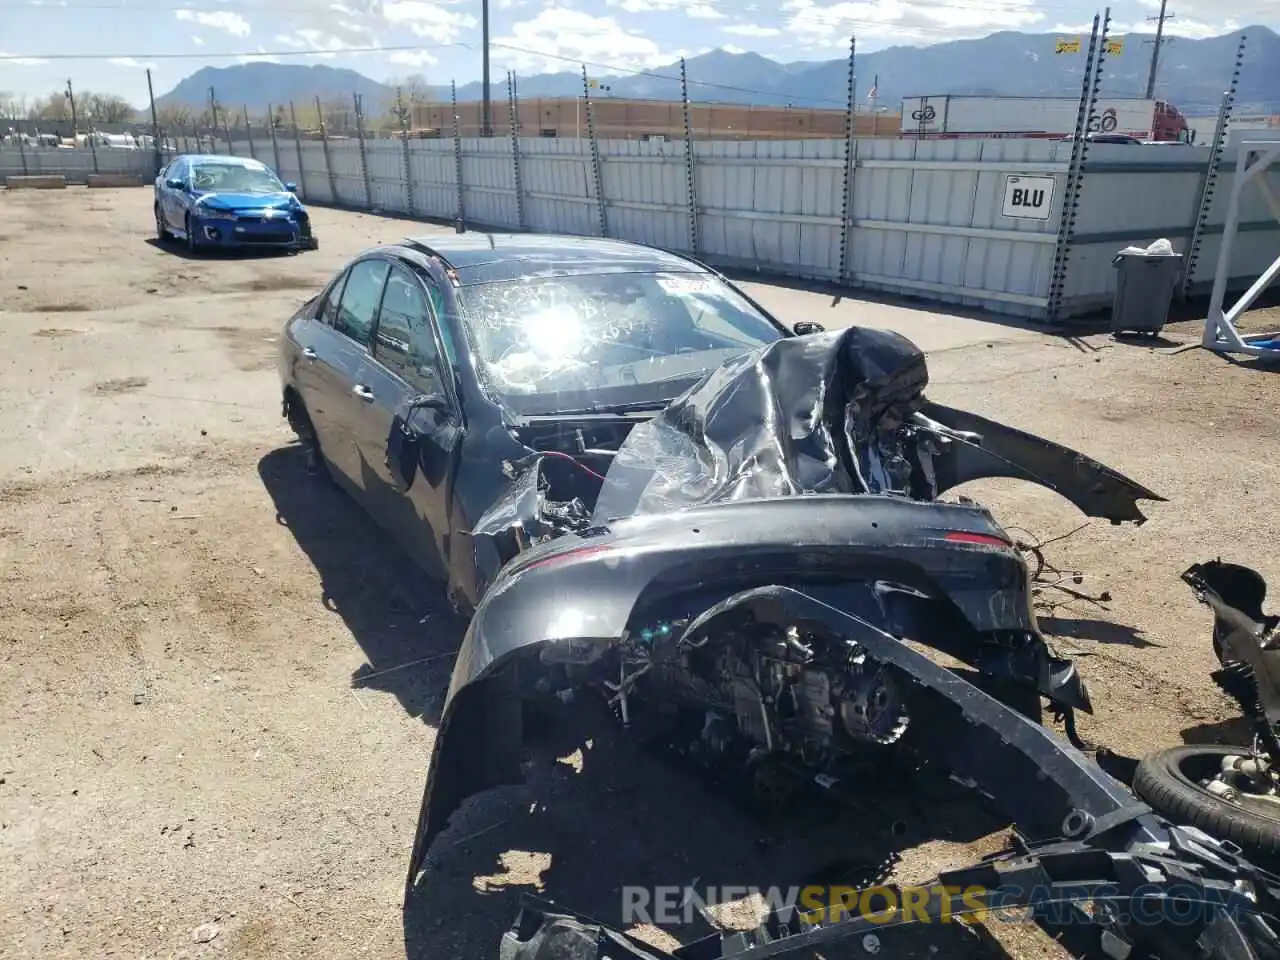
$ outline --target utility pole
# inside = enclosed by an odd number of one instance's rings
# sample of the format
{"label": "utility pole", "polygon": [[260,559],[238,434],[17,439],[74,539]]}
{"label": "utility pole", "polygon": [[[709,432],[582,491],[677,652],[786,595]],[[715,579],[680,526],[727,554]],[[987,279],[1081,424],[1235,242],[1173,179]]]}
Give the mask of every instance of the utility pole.
{"label": "utility pole", "polygon": [[77,112],[71,80],[68,78],[66,88],[66,97],[68,101],[71,115],[72,135],[72,140],[74,144],[77,131]]}
{"label": "utility pole", "polygon": [[1176,18],[1167,11],[1168,0],[1161,0],[1160,11],[1158,17],[1149,17],[1148,20],[1153,20],[1157,22],[1156,34],[1153,41],[1145,41],[1153,44],[1153,49],[1145,95],[1146,99],[1153,99],[1162,43],[1167,42],[1164,37],[1164,26],[1166,21]]}
{"label": "utility pole", "polygon": [[492,136],[491,121],[490,37],[489,0],[482,0],[482,43],[483,47],[482,62],[482,101],[481,136],[486,137]]}

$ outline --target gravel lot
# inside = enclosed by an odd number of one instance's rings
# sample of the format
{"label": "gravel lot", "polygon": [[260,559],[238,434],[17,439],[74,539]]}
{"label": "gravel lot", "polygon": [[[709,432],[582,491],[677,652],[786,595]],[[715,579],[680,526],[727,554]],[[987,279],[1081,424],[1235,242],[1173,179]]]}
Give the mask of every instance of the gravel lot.
{"label": "gravel lot", "polygon": [[[438,228],[349,212],[314,211],[321,250],[299,256],[193,260],[153,243],[149,190],[0,193],[0,309],[7,348],[0,355],[0,714],[0,957],[240,957],[489,957],[521,891],[534,889],[608,919],[619,907],[618,884],[793,883],[841,843],[847,872],[887,859],[898,877],[924,877],[996,846],[999,827],[958,801],[912,809],[903,784],[875,787],[909,831],[894,838],[870,822],[792,829],[762,825],[716,800],[711,788],[600,734],[591,744],[548,744],[524,787],[496,791],[469,804],[437,846],[427,889],[402,918],[402,883],[435,722],[461,630],[430,586],[348,500],[306,477],[279,412],[275,341],[284,318],[359,248]],[[1189,563],[1217,555],[1252,563],[1280,585],[1280,514],[1274,508],[1280,441],[1280,378],[1250,365],[1168,347],[1198,339],[1196,324],[1171,328],[1162,347],[1117,344],[1102,336],[1071,342],[977,320],[754,284],[751,290],[786,318],[898,327],[931,351],[932,396],[1082,448],[1166,495],[1140,530],[1095,523],[1048,548],[1055,564],[1087,572],[1086,589],[1111,592],[1105,609],[1076,602],[1045,622],[1085,672],[1099,712],[1081,723],[1084,736],[1131,753],[1222,735],[1232,711],[1210,684],[1209,619],[1177,577]],[[1006,523],[1048,539],[1080,525],[1072,507],[1033,487],[994,483],[967,492],[988,501]],[[997,936],[1018,957],[1053,951],[1036,938],[1007,930]]]}

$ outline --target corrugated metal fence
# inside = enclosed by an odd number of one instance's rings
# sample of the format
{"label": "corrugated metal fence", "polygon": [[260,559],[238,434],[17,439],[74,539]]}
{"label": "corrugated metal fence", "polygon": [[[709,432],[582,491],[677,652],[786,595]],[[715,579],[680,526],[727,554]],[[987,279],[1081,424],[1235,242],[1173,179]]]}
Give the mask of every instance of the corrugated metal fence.
{"label": "corrugated metal fence", "polygon": [[[468,225],[590,235],[601,233],[695,254],[709,262],[781,275],[831,281],[1035,319],[1047,317],[1055,248],[1059,240],[1071,143],[1039,140],[855,140],[849,170],[849,205],[845,213],[846,152],[844,140],[694,142],[692,197],[684,142],[599,140],[601,204],[590,139],[510,138],[463,138],[457,155],[454,140],[303,140],[286,133],[233,144],[234,152],[267,161],[309,201],[454,221],[462,212]],[[1064,319],[1088,313],[1109,302],[1116,281],[1110,259],[1119,248],[1164,237],[1185,252],[1196,223],[1210,148],[1095,144],[1088,152],[1057,317]],[[1260,192],[1250,203],[1232,273],[1246,282],[1274,258],[1280,234]],[[62,171],[79,180],[96,168],[89,150],[14,148],[0,148],[0,175]],[[1191,279],[1192,290],[1210,285],[1235,163],[1234,147],[1224,155]],[[100,171],[153,173],[150,152],[97,150]]]}

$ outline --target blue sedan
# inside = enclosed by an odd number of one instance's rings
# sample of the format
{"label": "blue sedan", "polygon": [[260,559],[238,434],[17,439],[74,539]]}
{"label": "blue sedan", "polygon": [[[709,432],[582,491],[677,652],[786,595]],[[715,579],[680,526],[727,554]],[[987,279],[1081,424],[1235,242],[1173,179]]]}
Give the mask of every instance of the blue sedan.
{"label": "blue sedan", "polygon": [[176,157],[161,170],[155,182],[155,220],[159,240],[183,239],[193,254],[210,248],[267,247],[290,250],[315,249],[319,246],[313,234],[308,213],[295,194],[296,185],[282,182],[267,165],[252,159],[224,156],[189,155]]}

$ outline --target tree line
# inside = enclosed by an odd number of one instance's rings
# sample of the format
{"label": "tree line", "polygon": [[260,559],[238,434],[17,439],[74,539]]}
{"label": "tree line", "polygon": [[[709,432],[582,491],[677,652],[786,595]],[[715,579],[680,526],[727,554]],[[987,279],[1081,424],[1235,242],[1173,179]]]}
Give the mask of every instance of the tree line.
{"label": "tree line", "polygon": [[[247,122],[251,128],[261,130],[271,125],[280,130],[291,129],[293,124],[288,103],[274,105],[274,112],[215,101],[196,105],[170,102],[157,105],[156,120],[162,128],[174,133],[197,129],[203,132],[243,131]],[[400,94],[382,102],[361,104],[366,131],[392,130],[412,125],[412,108],[432,102],[425,78],[414,75],[390,83]],[[150,108],[138,109],[121,96],[87,91],[75,91],[75,119],[82,128],[94,123],[134,123],[149,125],[151,121]],[[354,98],[349,96],[321,99],[318,111],[315,98],[292,104],[299,129],[316,131],[322,122],[327,131],[340,135],[356,132],[356,114]],[[0,91],[0,119],[69,123],[72,118],[71,102],[65,91],[56,91],[42,97],[33,98]]]}

